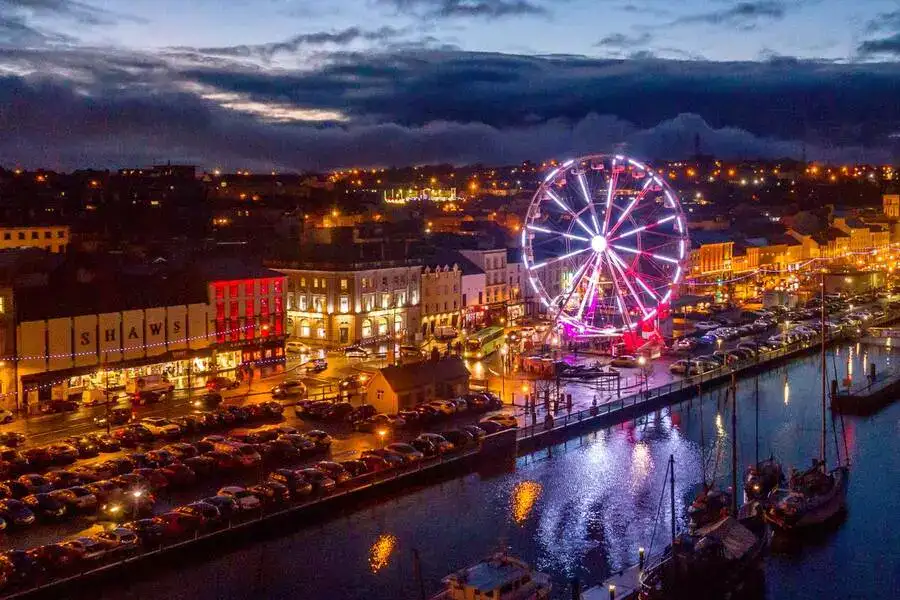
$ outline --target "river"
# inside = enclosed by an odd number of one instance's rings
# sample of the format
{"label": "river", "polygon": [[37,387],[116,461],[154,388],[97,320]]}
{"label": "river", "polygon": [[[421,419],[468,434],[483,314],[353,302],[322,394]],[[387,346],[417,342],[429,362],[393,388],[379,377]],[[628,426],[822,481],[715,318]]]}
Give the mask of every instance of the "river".
{"label": "river", "polygon": [[[90,598],[155,598],[202,600],[218,598],[378,599],[419,598],[420,591],[414,576],[413,550],[418,551],[426,595],[439,591],[441,577],[502,547],[553,575],[557,598],[569,597],[568,580],[577,576],[585,587],[599,583],[612,571],[636,562],[638,546],[661,550],[669,535],[669,502],[661,499],[668,457],[675,456],[677,514],[680,520],[701,481],[701,464],[723,481],[730,477],[731,415],[724,388],[715,388],[690,402],[517,459],[514,463],[403,494],[357,512],[220,555],[197,559],[181,567],[149,573],[142,579],[90,591]],[[900,590],[900,531],[891,515],[900,514],[900,496],[895,485],[900,465],[900,405],[894,405],[869,418],[845,418],[846,443],[852,467],[847,518],[827,531],[799,542],[776,539],[765,567],[766,599],[895,598]],[[759,376],[759,455],[773,453],[787,465],[805,467],[819,451],[821,415],[819,357],[813,354]],[[853,344],[838,347],[833,360],[829,351],[829,379],[836,365],[839,376],[865,377],[863,365],[874,361],[879,372],[896,368],[900,356],[881,349]],[[739,468],[752,462],[755,450],[755,380],[737,382]],[[829,429],[828,441],[829,463],[835,460],[835,441]]]}

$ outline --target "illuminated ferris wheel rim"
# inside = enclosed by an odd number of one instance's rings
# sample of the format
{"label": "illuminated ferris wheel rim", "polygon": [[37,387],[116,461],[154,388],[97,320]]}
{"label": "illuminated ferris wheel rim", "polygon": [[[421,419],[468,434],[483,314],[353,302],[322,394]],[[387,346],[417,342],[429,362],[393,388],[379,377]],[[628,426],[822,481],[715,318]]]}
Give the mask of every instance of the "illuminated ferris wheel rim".
{"label": "illuminated ferris wheel rim", "polygon": [[[657,315],[662,307],[670,303],[686,269],[689,241],[684,217],[677,195],[659,174],[641,162],[622,155],[596,154],[568,160],[548,173],[530,203],[522,232],[523,259],[530,284],[550,314],[582,335],[615,336],[636,328]],[[573,267],[570,281],[559,295],[551,296],[537,272],[555,262]]]}

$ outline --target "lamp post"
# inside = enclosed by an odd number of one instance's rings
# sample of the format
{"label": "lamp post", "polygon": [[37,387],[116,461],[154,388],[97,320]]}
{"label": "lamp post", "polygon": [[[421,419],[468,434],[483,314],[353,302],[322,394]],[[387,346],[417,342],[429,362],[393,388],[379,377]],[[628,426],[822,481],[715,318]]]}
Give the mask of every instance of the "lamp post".
{"label": "lamp post", "polygon": [[132,492],[134,500],[133,505],[133,514],[132,519],[135,520],[137,519],[138,507],[139,501],[143,494],[143,490],[137,489]]}
{"label": "lamp post", "polygon": [[641,391],[643,391],[646,386],[647,377],[646,374],[646,367],[647,361],[645,357],[642,355],[638,357],[638,364],[640,369],[641,375]]}
{"label": "lamp post", "polygon": [[501,347],[500,351],[501,357],[501,401],[505,401],[505,375],[507,360],[508,351],[508,346],[504,343]]}
{"label": "lamp post", "polygon": [[387,433],[387,429],[381,429],[377,431],[377,433],[380,439],[382,450],[385,446],[385,438]]}

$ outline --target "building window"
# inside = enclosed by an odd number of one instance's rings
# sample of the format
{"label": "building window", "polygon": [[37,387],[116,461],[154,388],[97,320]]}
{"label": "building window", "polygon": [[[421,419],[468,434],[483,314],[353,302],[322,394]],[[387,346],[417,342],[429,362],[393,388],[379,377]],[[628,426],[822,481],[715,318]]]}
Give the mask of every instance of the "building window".
{"label": "building window", "polygon": [[319,286],[319,282],[318,278],[313,278],[313,287],[317,289]]}
{"label": "building window", "polygon": [[308,298],[305,294],[299,296],[299,310],[302,311],[306,311],[308,306]]}
{"label": "building window", "polygon": [[341,326],[339,329],[339,343],[343,344],[347,344],[349,340],[349,329],[345,326]]}
{"label": "building window", "polygon": [[313,300],[314,308],[315,312],[324,312],[325,296],[314,296]]}
{"label": "building window", "polygon": [[305,277],[302,277],[300,280],[300,285],[303,289],[304,288],[308,285],[307,284]]}
{"label": "building window", "polygon": [[229,294],[231,299],[237,299],[238,293],[238,285],[236,284],[231,284],[229,288]]}
{"label": "building window", "polygon": [[339,309],[341,313],[346,313],[350,311],[349,302],[349,296],[341,295],[339,301]]}
{"label": "building window", "polygon": [[36,240],[39,239],[39,233],[35,231],[31,232],[31,238],[32,240]]}
{"label": "building window", "polygon": [[311,333],[310,322],[306,319],[302,319],[300,327],[300,337],[307,338],[311,337]]}
{"label": "building window", "polygon": [[4,240],[11,240],[12,234],[9,232],[5,232],[4,235]]}
{"label": "building window", "polygon": [[390,307],[390,302],[391,294],[389,293],[382,293],[381,303],[381,307],[382,309],[386,309]]}
{"label": "building window", "polygon": [[325,339],[326,333],[324,321],[320,320],[316,324],[316,334],[317,338],[321,339]]}
{"label": "building window", "polygon": [[397,315],[394,320],[394,333],[399,334],[403,327],[403,320],[402,315]]}
{"label": "building window", "polygon": [[52,232],[48,231],[44,232],[44,239],[52,239]]}
{"label": "building window", "polygon": [[378,321],[378,335],[382,336],[388,334],[388,322],[386,318],[380,318]]}
{"label": "building window", "polygon": [[57,231],[57,238],[65,238],[65,232],[64,230],[61,230]]}
{"label": "building window", "polygon": [[341,279],[340,280],[340,290],[345,291],[348,289],[348,280],[344,278],[343,278]]}
{"label": "building window", "polygon": [[376,296],[375,294],[366,294],[364,298],[364,308],[366,312],[374,310],[375,306]]}
{"label": "building window", "polygon": [[323,278],[321,280],[321,287],[324,289],[326,286],[326,280],[327,279]]}
{"label": "building window", "polygon": [[244,295],[247,297],[252,297],[254,294],[253,289],[254,291],[253,283],[251,282],[248,282],[244,283]]}
{"label": "building window", "polygon": [[364,339],[372,337],[372,323],[370,319],[365,319],[362,323],[361,335]]}
{"label": "building window", "polygon": [[25,240],[26,238],[25,233],[23,232],[18,232],[18,239],[21,240]]}

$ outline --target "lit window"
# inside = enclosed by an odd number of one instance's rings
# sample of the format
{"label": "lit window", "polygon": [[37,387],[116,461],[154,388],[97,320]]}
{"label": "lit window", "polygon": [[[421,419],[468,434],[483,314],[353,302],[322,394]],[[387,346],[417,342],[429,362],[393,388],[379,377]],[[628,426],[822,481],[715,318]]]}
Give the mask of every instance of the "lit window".
{"label": "lit window", "polygon": [[341,279],[340,282],[340,289],[345,292],[348,288],[348,280],[346,279]]}
{"label": "lit window", "polygon": [[341,313],[345,313],[349,312],[349,296],[341,295],[339,302],[339,309]]}
{"label": "lit window", "polygon": [[299,310],[302,311],[306,311],[308,307],[308,297],[305,295],[300,295],[299,298]]}

